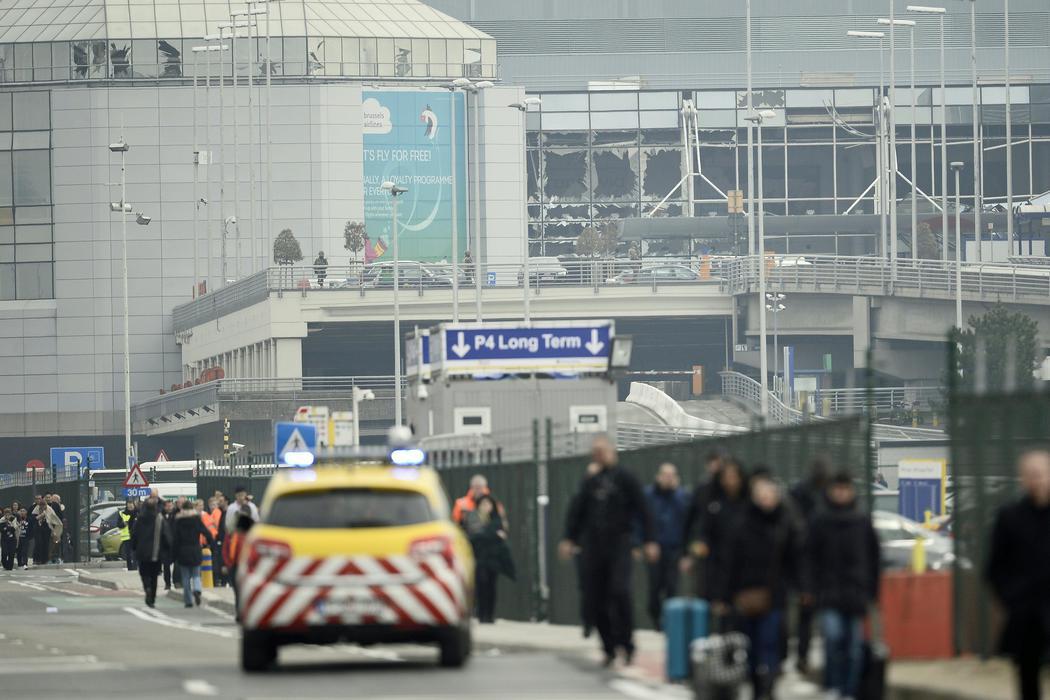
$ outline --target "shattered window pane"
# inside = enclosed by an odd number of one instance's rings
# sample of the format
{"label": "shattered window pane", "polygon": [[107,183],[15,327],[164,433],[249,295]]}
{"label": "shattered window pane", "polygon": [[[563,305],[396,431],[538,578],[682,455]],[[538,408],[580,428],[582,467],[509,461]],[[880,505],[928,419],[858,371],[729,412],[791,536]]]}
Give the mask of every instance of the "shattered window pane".
{"label": "shattered window pane", "polygon": [[[734,149],[727,147],[702,147],[700,157],[700,171],[723,192],[736,188],[737,173],[735,167]],[[701,177],[695,177],[694,191],[697,199],[720,199],[724,197]],[[742,174],[746,179],[746,169]]]}
{"label": "shattered window pane", "polygon": [[126,78],[131,77],[131,45],[129,41],[125,40],[120,40],[120,44],[111,41],[109,53],[109,57],[113,70],[113,77],[118,78]]}
{"label": "shattered window pane", "polygon": [[592,144],[595,146],[629,146],[637,144],[639,139],[638,130],[630,130],[598,131],[592,131]]}
{"label": "shattered window pane", "polygon": [[588,152],[585,150],[546,151],[544,155],[543,177],[544,183],[544,196],[549,201],[584,201],[587,197],[589,186],[589,173]]}
{"label": "shattered window pane", "polygon": [[642,193],[644,198],[655,199],[662,199],[673,191],[672,197],[681,195],[679,184],[683,177],[681,149],[648,148],[642,150]]}
{"label": "shattered window pane", "polygon": [[159,40],[158,45],[161,67],[162,77],[171,78],[175,78],[182,77],[182,55],[181,48],[182,42],[179,40]]}
{"label": "shattered window pane", "polygon": [[540,199],[539,187],[540,169],[540,152],[536,150],[530,150],[526,152],[527,158],[527,182],[528,198],[529,202],[538,202]]}
{"label": "shattered window pane", "polygon": [[633,218],[638,216],[638,204],[594,204],[594,211],[595,219],[616,219]]}
{"label": "shattered window pane", "polygon": [[586,131],[554,132],[548,131],[543,132],[543,145],[548,146],[562,146],[581,147],[587,145],[588,135]]}
{"label": "shattered window pane", "polygon": [[643,145],[682,145],[682,134],[681,129],[675,129],[642,129],[641,134],[641,141]]}
{"label": "shattered window pane", "polygon": [[590,219],[590,206],[585,204],[583,205],[554,205],[546,207],[546,214],[545,219],[549,220],[556,219]]}
{"label": "shattered window pane", "polygon": [[638,149],[595,149],[592,154],[594,170],[593,200],[628,200],[633,201],[638,199]]}
{"label": "shattered window pane", "polygon": [[674,217],[682,216],[683,210],[683,204],[680,202],[669,201],[660,206],[658,202],[648,203],[643,204],[642,209],[642,216],[665,217],[669,216]]}

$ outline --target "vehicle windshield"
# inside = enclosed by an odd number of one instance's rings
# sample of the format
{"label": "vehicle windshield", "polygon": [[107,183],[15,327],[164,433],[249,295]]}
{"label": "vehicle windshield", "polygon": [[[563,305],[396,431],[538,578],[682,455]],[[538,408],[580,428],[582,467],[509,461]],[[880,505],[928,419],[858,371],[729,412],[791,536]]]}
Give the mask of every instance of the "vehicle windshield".
{"label": "vehicle windshield", "polygon": [[278,526],[317,529],[373,528],[413,525],[433,521],[435,517],[425,496],[417,492],[389,489],[339,489],[326,491],[312,491],[286,494],[275,500],[266,519],[267,523]]}

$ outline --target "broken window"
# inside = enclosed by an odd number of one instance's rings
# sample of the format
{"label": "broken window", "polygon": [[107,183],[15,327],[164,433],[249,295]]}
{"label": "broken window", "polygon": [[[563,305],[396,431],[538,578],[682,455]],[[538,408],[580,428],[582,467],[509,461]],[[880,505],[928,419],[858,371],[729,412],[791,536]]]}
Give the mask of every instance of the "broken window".
{"label": "broken window", "polygon": [[581,201],[586,199],[589,191],[589,175],[588,152],[584,150],[548,151],[544,153],[543,179],[544,183],[544,197],[549,201],[567,200],[572,201]]}
{"label": "broken window", "polygon": [[526,153],[527,159],[527,189],[529,202],[540,202],[539,186],[540,172],[540,152],[536,150],[528,150]]}
{"label": "broken window", "polygon": [[595,219],[616,219],[633,218],[638,216],[638,204],[594,204],[594,213]]}
{"label": "broken window", "polygon": [[681,189],[679,185],[683,177],[682,162],[682,150],[675,149],[647,148],[642,150],[641,158],[642,164],[642,194],[644,198],[660,200],[672,193],[672,197],[681,196]]}
{"label": "broken window", "polygon": [[638,200],[638,150],[633,149],[595,149],[592,154],[594,170],[593,200]]}
{"label": "broken window", "polygon": [[553,131],[545,131],[543,134],[543,146],[552,146],[583,147],[588,144],[588,135],[586,131],[571,131],[565,132]]}
{"label": "broken window", "polygon": [[619,146],[624,147],[638,144],[638,130],[629,130],[595,131],[592,134],[591,141],[594,146]]}
{"label": "broken window", "polygon": [[118,78],[124,78],[131,77],[130,69],[131,55],[131,46],[125,39],[119,47],[114,41],[110,43],[109,57],[113,70],[113,77]]}
{"label": "broken window", "polygon": [[590,207],[586,204],[580,205],[556,205],[546,207],[545,220],[560,219],[590,219]]}
{"label": "broken window", "polygon": [[182,77],[182,70],[181,41],[177,40],[159,40],[158,47],[162,72],[162,77],[171,78],[175,78]]}

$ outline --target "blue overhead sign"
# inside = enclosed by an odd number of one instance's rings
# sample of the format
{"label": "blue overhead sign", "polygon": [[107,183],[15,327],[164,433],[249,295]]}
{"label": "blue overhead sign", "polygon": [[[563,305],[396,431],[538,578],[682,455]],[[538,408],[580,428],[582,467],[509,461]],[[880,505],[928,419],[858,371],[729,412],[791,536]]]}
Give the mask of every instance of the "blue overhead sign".
{"label": "blue overhead sign", "polygon": [[275,457],[278,465],[293,466],[310,466],[313,462],[317,447],[317,429],[315,425],[303,422],[278,422],[275,426]]}
{"label": "blue overhead sign", "polygon": [[50,449],[50,464],[56,467],[81,467],[86,466],[93,470],[105,468],[104,449],[100,447],[58,447]]}
{"label": "blue overhead sign", "polygon": [[148,498],[151,494],[151,487],[127,487],[123,489],[125,499],[144,498]]}
{"label": "blue overhead sign", "polygon": [[475,324],[445,325],[442,329],[442,347],[441,367],[446,374],[484,372],[603,372],[608,370],[613,330],[612,321],[577,321],[563,323],[551,322],[529,326],[517,324]]}

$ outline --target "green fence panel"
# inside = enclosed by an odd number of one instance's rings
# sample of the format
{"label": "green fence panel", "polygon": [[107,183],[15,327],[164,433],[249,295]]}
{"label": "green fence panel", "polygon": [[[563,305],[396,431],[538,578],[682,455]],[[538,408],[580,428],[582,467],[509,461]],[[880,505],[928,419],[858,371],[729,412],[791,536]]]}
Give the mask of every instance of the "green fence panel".
{"label": "green fence panel", "polygon": [[28,510],[32,510],[35,494],[43,495],[49,493],[58,494],[64,507],[64,531],[69,537],[69,545],[63,547],[62,558],[67,561],[79,561],[86,560],[88,556],[88,538],[87,527],[89,523],[89,489],[86,481],[58,481],[42,480],[34,485],[13,486],[0,489],[0,510],[11,505],[15,501]]}

